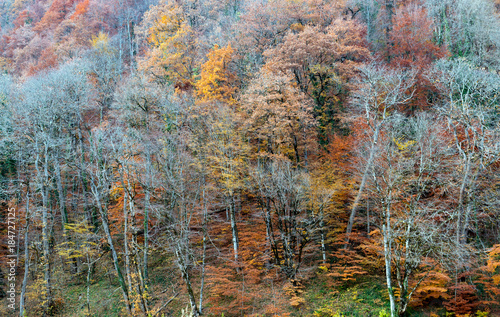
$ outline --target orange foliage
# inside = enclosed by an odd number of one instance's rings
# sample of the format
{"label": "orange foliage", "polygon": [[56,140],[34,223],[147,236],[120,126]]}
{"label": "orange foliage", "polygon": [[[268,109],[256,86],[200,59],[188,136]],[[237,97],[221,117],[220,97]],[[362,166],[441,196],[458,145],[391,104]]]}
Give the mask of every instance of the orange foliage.
{"label": "orange foliage", "polygon": [[208,60],[201,66],[201,73],[199,81],[195,85],[197,92],[197,96],[201,102],[215,100],[228,102],[229,104],[233,104],[237,101],[233,98],[236,90],[235,85],[236,77],[229,69],[229,64],[231,61],[234,51],[230,44],[226,47],[220,48],[216,44],[207,56]]}
{"label": "orange foliage", "polygon": [[482,267],[478,270],[478,279],[475,284],[481,285],[481,287],[484,291],[483,297],[481,299],[481,305],[488,307],[492,305],[499,305],[500,303],[500,245],[496,244],[489,250],[486,265]]}
{"label": "orange foliage", "polygon": [[290,30],[295,32],[303,30],[305,26],[316,26],[323,29],[332,23],[332,21],[340,16],[344,1],[330,0],[303,0],[297,1],[281,0],[263,2],[259,1],[253,2],[249,4],[245,14],[244,14],[236,27],[239,37],[237,43],[239,51],[246,52],[254,52],[261,55],[265,50],[281,42],[285,34]]}
{"label": "orange foliage", "polygon": [[314,102],[314,114],[318,121],[320,136],[323,140],[338,128],[338,116],[341,112],[350,87],[349,82],[357,73],[357,68],[364,62],[370,59],[370,53],[366,46],[364,27],[352,20],[335,19],[325,30],[319,27],[305,26],[301,32],[297,33],[290,32],[285,37],[283,43],[275,48],[267,50],[264,54],[268,59],[264,67],[275,73],[279,73],[290,76],[296,86],[300,90]]}
{"label": "orange foliage", "polygon": [[417,280],[423,277],[425,277],[420,286],[416,289],[414,293],[410,304],[415,307],[423,306],[437,301],[447,300],[450,299],[450,295],[447,294],[448,290],[447,286],[451,279],[446,272],[439,267],[435,267],[428,272],[424,272],[416,275],[415,277]]}
{"label": "orange foliage", "polygon": [[[239,252],[239,262],[235,264],[232,260],[221,259],[222,262],[217,261],[216,266],[207,266],[207,285],[209,289],[208,301],[212,304],[209,309],[210,313],[220,316],[223,313],[230,316],[234,316],[242,314],[246,315],[254,311],[259,302],[266,299],[262,292],[265,290],[266,286],[261,283],[266,274],[266,264],[269,259],[265,249],[266,245],[265,236],[265,225],[261,222],[255,222],[253,218],[251,223],[238,223],[240,247]],[[231,228],[225,224],[221,226],[215,224],[211,226],[213,240],[217,245],[217,247],[227,251],[223,254],[231,254]]]}
{"label": "orange foliage", "polygon": [[84,0],[84,1],[77,4],[75,11],[71,16],[70,19],[75,19],[80,16],[84,14],[88,11],[89,3],[90,3],[89,0]]}
{"label": "orange foliage", "polygon": [[32,19],[28,10],[23,10],[23,11],[19,13],[18,17],[14,20],[15,29],[19,29],[18,28],[23,26],[31,21]]}
{"label": "orange foliage", "polygon": [[244,125],[248,134],[255,143],[256,152],[262,155],[283,155],[294,158],[298,164],[315,150],[315,134],[316,120],[312,117],[313,108],[309,99],[293,83],[292,76],[273,72],[267,68],[259,73],[257,78],[251,82],[243,97],[242,107],[244,112]]}

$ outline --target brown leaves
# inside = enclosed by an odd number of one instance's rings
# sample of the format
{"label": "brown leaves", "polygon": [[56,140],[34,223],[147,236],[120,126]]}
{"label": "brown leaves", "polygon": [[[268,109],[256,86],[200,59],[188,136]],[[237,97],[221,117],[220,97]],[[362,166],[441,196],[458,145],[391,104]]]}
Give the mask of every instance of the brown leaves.
{"label": "brown leaves", "polygon": [[283,74],[277,74],[267,70],[262,70],[259,75],[250,85],[243,96],[242,108],[245,116],[245,127],[249,135],[255,142],[257,152],[266,153],[265,155],[277,155],[294,156],[298,163],[306,154],[305,150],[311,152],[315,145],[310,141],[314,139],[314,128],[316,123],[312,115],[312,102],[293,83],[290,76]]}
{"label": "brown leaves", "polygon": [[357,72],[357,67],[370,58],[370,54],[366,46],[364,38],[364,27],[351,20],[336,19],[325,29],[318,27],[305,26],[302,32],[296,33],[288,33],[283,43],[275,48],[267,50],[264,54],[268,59],[264,67],[270,71],[289,76],[290,80],[314,103],[314,116],[318,119],[321,136],[324,140],[338,125],[338,116],[348,91],[351,87],[349,83],[350,79],[354,77]]}

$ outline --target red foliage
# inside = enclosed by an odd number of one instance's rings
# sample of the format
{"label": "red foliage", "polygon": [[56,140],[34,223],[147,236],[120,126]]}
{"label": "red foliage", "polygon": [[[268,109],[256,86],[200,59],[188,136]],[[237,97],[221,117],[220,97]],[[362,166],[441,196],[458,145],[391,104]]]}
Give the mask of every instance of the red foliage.
{"label": "red foliage", "polygon": [[20,12],[19,16],[14,20],[15,29],[19,29],[18,28],[23,26],[31,21],[32,19],[28,10],[23,10],[25,11]]}
{"label": "red foliage", "polygon": [[54,51],[53,47],[48,47],[41,52],[41,56],[37,59],[37,63],[35,65],[31,65],[28,69],[27,76],[31,76],[43,70],[57,67],[58,64],[57,57]]}
{"label": "red foliage", "polygon": [[458,315],[459,314],[463,315],[472,313],[477,307],[480,303],[478,299],[476,294],[477,290],[475,286],[464,283],[458,283],[457,285],[450,287],[452,293],[451,300],[444,302],[444,306],[446,307],[447,311],[453,312]]}
{"label": "red foliage", "polygon": [[412,5],[407,5],[397,9],[393,19],[393,27],[389,35],[391,44],[390,49],[386,51],[386,58],[393,67],[408,69],[412,69],[417,71],[417,82],[415,88],[415,96],[405,110],[411,112],[417,110],[426,109],[436,92],[436,88],[423,74],[426,69],[431,66],[433,61],[444,57],[448,55],[447,47],[440,47],[433,43],[433,22],[428,16],[426,9],[420,6]]}

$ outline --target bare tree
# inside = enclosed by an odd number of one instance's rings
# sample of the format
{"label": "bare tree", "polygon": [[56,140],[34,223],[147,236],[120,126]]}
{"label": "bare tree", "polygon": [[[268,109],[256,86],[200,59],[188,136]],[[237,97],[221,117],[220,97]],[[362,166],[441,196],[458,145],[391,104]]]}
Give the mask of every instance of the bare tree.
{"label": "bare tree", "polygon": [[[49,192],[52,188],[52,184],[55,177],[59,199],[58,203],[63,226],[67,221],[67,217],[60,170],[60,158],[68,149],[67,145],[71,129],[80,118],[80,112],[86,107],[88,94],[88,87],[83,66],[76,61],[65,65],[58,70],[32,78],[26,81],[21,88],[21,97],[16,104],[15,113],[16,136],[25,147],[27,151],[31,151],[33,160],[29,164],[33,166],[35,190],[41,197],[42,237],[45,286],[44,297],[44,314],[51,314],[53,300],[51,274],[51,248],[50,244],[51,236],[51,211],[49,197]],[[57,171],[54,176],[53,170]]]}
{"label": "bare tree", "polygon": [[481,0],[426,0],[425,4],[430,16],[434,18],[436,27],[435,29],[436,39],[439,45],[447,45],[452,54],[457,57],[464,56],[481,58],[485,64],[494,65],[498,65],[498,58],[500,43],[500,22],[496,15],[493,1]]}
{"label": "bare tree", "polygon": [[312,241],[313,233],[319,222],[319,218],[308,207],[308,202],[310,186],[307,173],[293,167],[291,162],[284,160],[277,160],[259,166],[252,171],[252,179],[266,225],[267,231],[267,238],[272,252],[275,265],[280,266],[287,277],[293,279],[296,275],[302,262],[305,246]]}
{"label": "bare tree", "polygon": [[[208,198],[206,194],[206,177],[204,169],[190,152],[190,143],[193,137],[185,124],[188,116],[188,110],[180,108],[179,99],[165,105],[165,115],[169,127],[162,139],[163,148],[158,157],[158,163],[161,173],[161,187],[163,194],[163,210],[160,214],[164,225],[165,232],[159,242],[170,252],[175,255],[176,263],[182,278],[186,286],[190,309],[190,316],[201,316],[203,307],[203,297],[207,235],[206,223]],[[193,283],[193,276],[198,271],[200,283],[199,300],[196,300],[196,293]],[[194,247],[195,240],[202,240],[201,255]]]}
{"label": "bare tree", "polygon": [[437,81],[443,95],[444,103],[440,109],[440,113],[447,120],[450,133],[453,137],[453,141],[457,152],[459,165],[456,176],[459,189],[457,205],[458,209],[457,222],[457,240],[465,244],[467,239],[466,232],[469,228],[471,216],[476,210],[476,197],[482,186],[481,178],[491,172],[489,167],[500,159],[500,120],[498,116],[497,106],[500,99],[500,76],[477,68],[470,62],[462,60],[455,61],[442,61],[436,65],[433,79]]}
{"label": "bare tree", "polygon": [[134,145],[137,164],[135,164],[137,179],[144,191],[145,196],[144,201],[144,221],[143,225],[144,235],[143,256],[141,273],[144,283],[143,288],[147,289],[148,277],[149,227],[150,213],[152,208],[151,201],[151,192],[154,191],[153,185],[153,181],[156,177],[153,159],[157,154],[161,147],[158,141],[160,137],[164,122],[160,111],[161,107],[164,102],[164,92],[156,85],[150,82],[146,77],[141,74],[137,75],[128,79],[116,92],[114,108],[119,112],[118,116],[127,126],[127,133],[132,137],[131,141]]}
{"label": "bare tree", "polygon": [[371,171],[374,160],[380,153],[378,145],[379,137],[381,132],[392,118],[394,112],[397,108],[410,100],[412,96],[411,88],[415,81],[415,73],[396,70],[391,70],[375,64],[371,64],[360,69],[361,74],[358,83],[358,89],[354,92],[351,103],[358,111],[364,122],[369,128],[366,137],[370,139],[370,143],[365,164],[363,173],[361,175],[361,181],[354,201],[351,208],[350,216],[346,232],[347,236],[346,247],[349,242],[349,237],[353,227],[357,209],[363,196],[367,179]]}
{"label": "bare tree", "polygon": [[[453,163],[453,152],[446,144],[447,140],[441,137],[444,126],[427,115],[420,115],[415,118],[404,118],[394,114],[385,136],[378,141],[381,153],[374,162],[366,185],[378,215],[376,224],[380,233],[383,246],[387,287],[390,300],[391,316],[403,316],[414,293],[435,265],[427,260],[432,258],[439,263],[450,258],[458,259],[462,250],[453,238],[454,228],[448,224],[455,216],[437,193],[449,184]],[[417,273],[421,276],[416,278]]]}
{"label": "bare tree", "polygon": [[111,252],[113,263],[118,279],[127,310],[131,316],[131,304],[129,296],[129,290],[123,276],[114,242],[110,231],[108,211],[109,203],[109,189],[113,180],[113,170],[115,162],[113,158],[113,149],[109,141],[117,138],[114,134],[121,134],[121,131],[110,131],[101,128],[97,128],[90,134],[89,145],[89,150],[90,158],[87,167],[87,173],[90,178],[90,186],[95,205],[99,212],[103,229]]}

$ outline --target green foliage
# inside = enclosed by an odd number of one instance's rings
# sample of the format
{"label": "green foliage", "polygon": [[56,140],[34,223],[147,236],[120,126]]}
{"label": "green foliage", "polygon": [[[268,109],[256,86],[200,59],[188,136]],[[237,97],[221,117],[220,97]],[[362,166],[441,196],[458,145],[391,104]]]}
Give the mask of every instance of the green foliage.
{"label": "green foliage", "polygon": [[361,317],[368,316],[377,316],[381,312],[380,308],[383,307],[382,313],[388,309],[388,302],[385,297],[384,286],[377,281],[373,280],[344,290],[340,289],[333,290],[329,288],[324,284],[320,289],[313,289],[309,288],[305,290],[306,306],[310,307],[312,316],[317,317],[337,317],[357,316]]}
{"label": "green foliage", "polygon": [[390,317],[390,313],[388,313],[385,309],[380,311],[379,312],[379,317]]}

